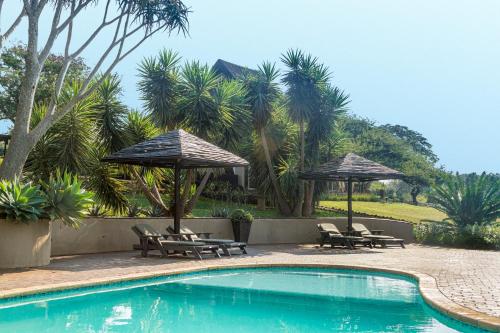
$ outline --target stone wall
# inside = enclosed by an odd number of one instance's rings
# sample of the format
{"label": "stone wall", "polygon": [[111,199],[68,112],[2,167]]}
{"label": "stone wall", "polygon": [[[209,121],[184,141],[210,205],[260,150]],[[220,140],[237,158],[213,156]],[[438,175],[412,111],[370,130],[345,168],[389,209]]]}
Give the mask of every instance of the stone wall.
{"label": "stone wall", "polygon": [[[52,223],[52,255],[65,255],[89,253],[97,253],[117,251],[130,251],[134,243],[139,243],[136,235],[130,230],[134,224],[145,223],[150,224],[158,231],[163,233],[168,225],[173,223],[171,219],[159,218],[86,218],[79,229],[73,229],[58,223]],[[285,219],[256,219],[253,224],[248,244],[316,243],[319,236],[316,224],[330,222],[336,224],[341,231],[346,229],[346,218],[330,218],[304,219],[289,218]],[[232,228],[230,220],[213,218],[198,218],[194,219],[183,219],[181,223],[195,232],[213,232],[212,238],[220,238],[233,239]],[[414,241],[412,230],[412,224],[406,222],[374,218],[354,217],[354,222],[364,223],[369,229],[383,229],[385,234],[405,239],[409,243]]]}

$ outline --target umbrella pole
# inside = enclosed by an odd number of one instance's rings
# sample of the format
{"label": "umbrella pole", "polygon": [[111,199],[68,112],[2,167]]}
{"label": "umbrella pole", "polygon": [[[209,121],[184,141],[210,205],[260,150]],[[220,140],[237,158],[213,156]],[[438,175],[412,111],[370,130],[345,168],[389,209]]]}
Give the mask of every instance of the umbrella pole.
{"label": "umbrella pole", "polygon": [[182,213],[180,210],[180,167],[177,162],[175,165],[174,174],[174,207],[175,205],[174,212],[174,230],[176,234],[180,234],[180,220]]}
{"label": "umbrella pole", "polygon": [[353,232],[352,225],[353,212],[352,209],[352,178],[350,177],[349,176],[347,184],[348,188],[347,190],[348,202],[348,234],[351,235],[352,235],[352,230]]}

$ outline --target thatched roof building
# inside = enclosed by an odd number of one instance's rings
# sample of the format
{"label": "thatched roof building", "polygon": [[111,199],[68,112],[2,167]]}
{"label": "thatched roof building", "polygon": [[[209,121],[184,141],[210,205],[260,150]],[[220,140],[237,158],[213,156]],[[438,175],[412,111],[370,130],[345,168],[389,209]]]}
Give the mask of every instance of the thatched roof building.
{"label": "thatched roof building", "polygon": [[258,71],[251,69],[222,60],[218,59],[212,68],[214,72],[230,80],[235,79],[242,76],[251,74],[252,75],[257,75]]}

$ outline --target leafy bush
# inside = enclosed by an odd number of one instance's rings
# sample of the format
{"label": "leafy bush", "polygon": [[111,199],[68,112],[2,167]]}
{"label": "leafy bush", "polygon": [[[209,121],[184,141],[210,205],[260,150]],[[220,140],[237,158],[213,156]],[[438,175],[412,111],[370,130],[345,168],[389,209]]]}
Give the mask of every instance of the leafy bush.
{"label": "leafy bush", "polygon": [[44,197],[38,186],[34,186],[30,183],[25,184],[21,184],[17,178],[13,181],[4,180],[0,181],[0,215],[4,218],[21,222],[26,223],[37,221],[43,214],[43,207],[45,202]]}
{"label": "leafy bush", "polygon": [[429,198],[429,202],[433,203],[435,207],[448,215],[450,220],[454,221],[458,227],[464,227],[470,225],[481,224],[489,224],[495,221],[500,215],[500,181],[498,177],[493,175],[488,175],[484,173],[479,176],[475,174],[450,176],[445,179],[442,185],[435,187]]}
{"label": "leafy bush", "polygon": [[161,207],[155,205],[146,211],[145,214],[150,217],[161,217],[165,216],[165,213]]}
{"label": "leafy bush", "polygon": [[42,188],[45,200],[44,207],[45,214],[49,216],[51,220],[59,219],[66,225],[74,227],[78,227],[79,223],[79,219],[83,217],[85,211],[93,202],[92,197],[92,193],[88,192],[81,188],[81,184],[76,177],[66,172],[62,175],[58,171],[55,176],[51,174],[48,183],[42,182]]}
{"label": "leafy bush", "polygon": [[251,223],[252,223],[254,219],[253,215],[249,212],[242,209],[236,209],[231,213],[230,218],[232,222]]}
{"label": "leafy bush", "polygon": [[216,207],[212,208],[211,216],[213,217],[220,218],[225,218],[229,217],[230,213],[230,209],[226,207]]}
{"label": "leafy bush", "polygon": [[4,180],[0,181],[0,216],[5,218],[14,220],[25,223],[34,222],[41,218],[61,219],[63,223],[74,227],[78,227],[78,219],[84,216],[84,210],[88,208],[92,202],[92,194],[85,191],[80,187],[80,183],[76,177],[72,177],[68,172],[62,175],[58,172],[55,176],[51,176],[48,183],[42,183],[42,186],[36,186],[30,183],[21,184],[17,178],[13,181]]}
{"label": "leafy bush", "polygon": [[445,222],[429,222],[417,224],[414,228],[414,231],[417,241],[424,244],[435,245],[440,245],[476,249],[500,249],[500,225],[484,225],[474,224],[461,227],[453,223]]}
{"label": "leafy bush", "polygon": [[[357,194],[353,194],[352,199],[354,201],[365,201],[376,202],[380,201],[380,197],[377,195],[373,193],[361,193]],[[329,201],[347,201],[347,195],[345,194],[328,194],[323,196],[322,200]]]}
{"label": "leafy bush", "polygon": [[93,204],[88,210],[88,216],[95,217],[100,217],[105,216],[106,212],[105,207],[102,205],[96,204],[98,205]]}
{"label": "leafy bush", "polygon": [[142,215],[143,211],[142,207],[139,206],[134,204],[132,204],[127,207],[127,216],[130,217],[138,217],[141,213]]}

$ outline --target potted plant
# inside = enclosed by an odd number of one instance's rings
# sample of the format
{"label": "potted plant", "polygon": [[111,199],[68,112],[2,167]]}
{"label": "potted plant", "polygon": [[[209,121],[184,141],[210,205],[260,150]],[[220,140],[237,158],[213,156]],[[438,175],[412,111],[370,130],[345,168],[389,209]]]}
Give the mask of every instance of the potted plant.
{"label": "potted plant", "polygon": [[232,212],[230,217],[232,224],[235,241],[240,242],[248,242],[249,237],[252,223],[254,219],[251,213],[242,209],[237,209]]}
{"label": "potted plant", "polygon": [[0,181],[0,268],[30,267],[47,265],[50,261],[51,245],[50,222],[56,220],[75,228],[79,226],[79,219],[84,216],[84,211],[92,202],[92,194],[82,189],[79,180],[67,173],[61,175],[58,171],[55,176],[51,176],[48,181],[37,185],[30,183],[21,183],[18,178],[13,181],[4,180]]}

